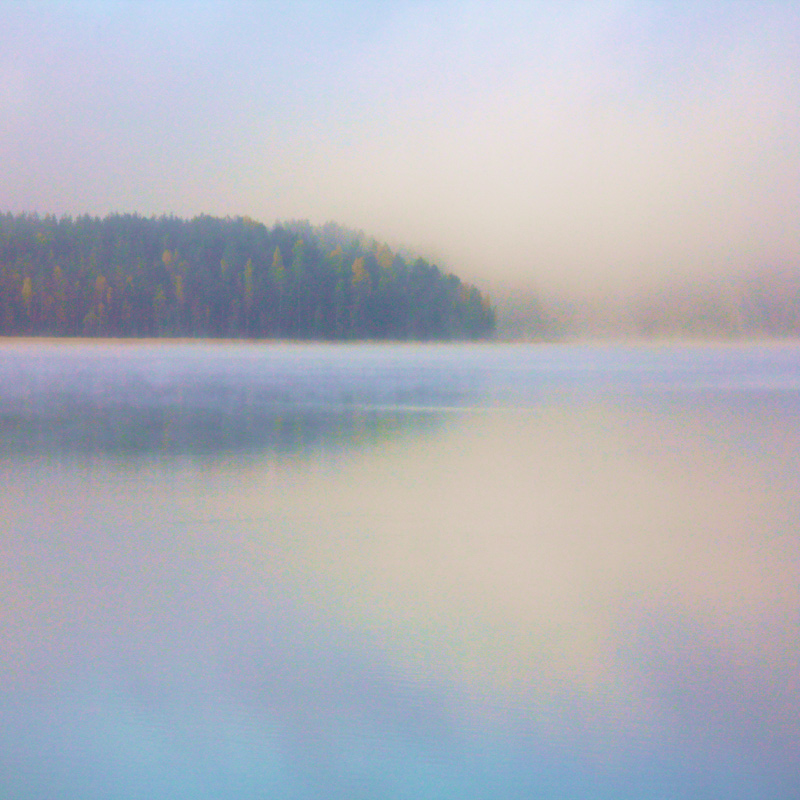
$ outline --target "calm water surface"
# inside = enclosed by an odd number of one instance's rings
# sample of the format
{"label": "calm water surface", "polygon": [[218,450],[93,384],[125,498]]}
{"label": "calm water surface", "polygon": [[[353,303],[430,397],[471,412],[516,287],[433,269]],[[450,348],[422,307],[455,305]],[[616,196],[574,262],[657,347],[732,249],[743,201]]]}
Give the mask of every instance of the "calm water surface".
{"label": "calm water surface", "polygon": [[459,798],[796,798],[800,772],[800,345],[662,346],[332,346],[7,342],[0,344],[0,796],[14,800],[141,798]]}

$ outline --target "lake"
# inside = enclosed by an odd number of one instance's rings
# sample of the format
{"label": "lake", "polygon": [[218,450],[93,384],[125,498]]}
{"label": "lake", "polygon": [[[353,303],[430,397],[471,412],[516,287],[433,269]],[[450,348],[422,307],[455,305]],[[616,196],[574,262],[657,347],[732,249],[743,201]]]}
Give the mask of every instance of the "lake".
{"label": "lake", "polygon": [[6,341],[0,344],[0,592],[0,796],[18,800],[313,798],[503,799],[514,798],[795,798],[800,772],[800,344],[386,345]]}

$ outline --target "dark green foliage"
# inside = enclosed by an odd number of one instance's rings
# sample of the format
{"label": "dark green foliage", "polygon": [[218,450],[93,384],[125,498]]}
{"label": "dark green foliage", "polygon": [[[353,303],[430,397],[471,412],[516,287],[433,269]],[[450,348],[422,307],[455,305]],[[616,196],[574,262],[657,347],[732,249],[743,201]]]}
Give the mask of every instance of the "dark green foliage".
{"label": "dark green foliage", "polygon": [[410,263],[381,244],[331,223],[317,229],[304,222],[269,228],[248,218],[223,219],[203,216],[187,221],[174,217],[146,218],[135,215],[114,215],[103,218],[0,214],[0,335],[104,336],[109,337],[228,337],[323,339],[472,339],[490,336],[495,328],[495,311],[477,289],[420,258]]}

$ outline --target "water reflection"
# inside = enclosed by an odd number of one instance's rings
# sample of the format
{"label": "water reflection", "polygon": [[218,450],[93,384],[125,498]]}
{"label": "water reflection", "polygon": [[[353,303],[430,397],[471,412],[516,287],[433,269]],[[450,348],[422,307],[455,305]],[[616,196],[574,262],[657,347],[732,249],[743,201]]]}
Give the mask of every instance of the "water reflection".
{"label": "water reflection", "polygon": [[415,430],[420,433],[437,424],[440,416],[430,412],[349,408],[336,410],[309,408],[244,406],[229,411],[179,405],[165,408],[124,408],[72,404],[49,409],[46,415],[28,407],[0,417],[0,434],[5,455],[45,458],[50,457],[82,459],[92,456],[139,462],[157,455],[164,458],[215,459],[222,454],[229,458],[251,458],[265,452],[281,456],[370,445],[406,430]]}
{"label": "water reflection", "polygon": [[[672,381],[652,371],[652,351],[607,352],[609,363],[627,365],[598,379],[581,352],[553,349],[529,357],[519,351],[431,350],[394,352],[394,367],[381,373],[370,349],[316,368],[333,400],[322,404],[311,388],[286,403],[270,394],[277,374],[306,374],[311,356],[287,350],[276,360],[234,348],[215,368],[161,379],[157,396],[118,391],[123,384],[153,385],[150,361],[116,362],[114,379],[91,365],[110,363],[106,351],[80,352],[77,386],[47,357],[22,381],[4,393],[3,515],[1,532],[0,787],[8,797],[615,797],[792,797],[798,782],[800,569],[797,399],[791,351],[743,351],[739,374],[730,351],[675,349]],[[573,388],[541,393],[536,370],[555,361],[562,351]],[[342,375],[361,357],[382,375],[370,404],[369,380]],[[78,415],[63,414],[63,393],[34,386],[37,372],[58,377]],[[712,377],[698,394],[693,351]],[[160,359],[203,362],[197,352],[178,349]]]}

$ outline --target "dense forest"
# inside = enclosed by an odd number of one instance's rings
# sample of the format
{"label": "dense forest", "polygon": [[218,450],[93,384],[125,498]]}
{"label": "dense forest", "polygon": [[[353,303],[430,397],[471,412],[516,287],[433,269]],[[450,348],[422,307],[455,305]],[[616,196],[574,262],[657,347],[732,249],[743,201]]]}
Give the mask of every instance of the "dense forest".
{"label": "dense forest", "polygon": [[483,338],[494,333],[496,313],[486,298],[474,287],[421,258],[404,257],[376,241],[331,223],[318,228],[303,222],[268,227],[251,219],[202,216],[187,221],[174,217],[147,218],[129,214],[95,218],[0,214],[0,335],[94,336],[99,337],[208,337],[413,340]]}

